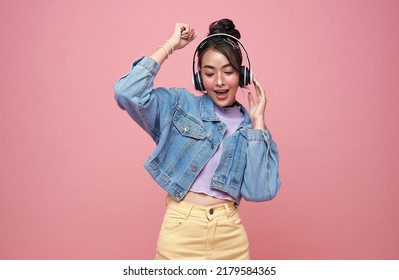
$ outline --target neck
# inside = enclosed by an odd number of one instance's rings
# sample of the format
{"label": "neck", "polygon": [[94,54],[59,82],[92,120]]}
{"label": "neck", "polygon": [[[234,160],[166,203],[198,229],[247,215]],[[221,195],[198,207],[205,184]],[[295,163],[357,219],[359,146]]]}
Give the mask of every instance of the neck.
{"label": "neck", "polygon": [[235,100],[232,104],[224,107],[222,108],[229,108],[237,106],[239,106],[239,103],[236,101]]}

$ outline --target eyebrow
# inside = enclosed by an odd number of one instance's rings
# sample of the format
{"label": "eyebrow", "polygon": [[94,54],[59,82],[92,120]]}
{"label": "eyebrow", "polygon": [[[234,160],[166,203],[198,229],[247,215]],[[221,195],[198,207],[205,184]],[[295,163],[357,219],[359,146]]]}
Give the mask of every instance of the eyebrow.
{"label": "eyebrow", "polygon": [[[203,68],[215,69],[215,67],[210,65],[204,65]],[[232,67],[233,66],[229,63],[224,65],[223,64],[222,68]]]}

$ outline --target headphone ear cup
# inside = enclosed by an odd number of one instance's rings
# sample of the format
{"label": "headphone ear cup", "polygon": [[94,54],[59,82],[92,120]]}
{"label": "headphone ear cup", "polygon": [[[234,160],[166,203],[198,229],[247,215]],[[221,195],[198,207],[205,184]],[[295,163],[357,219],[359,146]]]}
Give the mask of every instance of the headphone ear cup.
{"label": "headphone ear cup", "polygon": [[250,84],[251,84],[252,79],[252,75],[250,70],[246,67],[245,66],[241,66],[240,70],[240,74],[239,83],[240,87],[244,87]]}
{"label": "headphone ear cup", "polygon": [[200,71],[194,74],[194,85],[195,89],[201,91],[205,91],[205,89],[203,85],[201,75],[201,71]]}
{"label": "headphone ear cup", "polygon": [[198,89],[197,73],[196,72],[193,72],[192,81],[193,85],[195,89],[195,90],[199,90]]}

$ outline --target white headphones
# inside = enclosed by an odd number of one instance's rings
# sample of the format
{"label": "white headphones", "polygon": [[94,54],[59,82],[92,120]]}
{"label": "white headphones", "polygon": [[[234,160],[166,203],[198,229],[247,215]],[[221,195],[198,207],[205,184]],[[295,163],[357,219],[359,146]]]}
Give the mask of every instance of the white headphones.
{"label": "white headphones", "polygon": [[[194,88],[200,91],[205,92],[205,88],[204,88],[201,76],[201,71],[195,72],[195,63],[196,55],[198,51],[210,38],[218,36],[231,38],[240,45],[246,54],[247,59],[248,63],[248,67],[244,66],[240,66],[240,72],[239,83],[240,87],[244,87],[252,83],[252,76],[251,64],[249,56],[244,45],[235,37],[229,34],[223,33],[216,33],[208,36],[199,43],[195,50],[193,58],[193,63],[192,67],[193,71],[193,76],[192,76]],[[232,45],[233,44],[226,40],[226,42]]]}

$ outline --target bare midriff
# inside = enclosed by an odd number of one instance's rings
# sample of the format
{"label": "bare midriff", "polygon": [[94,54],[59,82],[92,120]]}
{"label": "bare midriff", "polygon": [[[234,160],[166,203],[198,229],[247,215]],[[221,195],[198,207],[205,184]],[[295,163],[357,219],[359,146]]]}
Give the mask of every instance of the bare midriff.
{"label": "bare midriff", "polygon": [[182,201],[194,204],[209,206],[218,204],[232,202],[229,200],[221,199],[204,194],[195,192],[189,191],[183,199]]}

